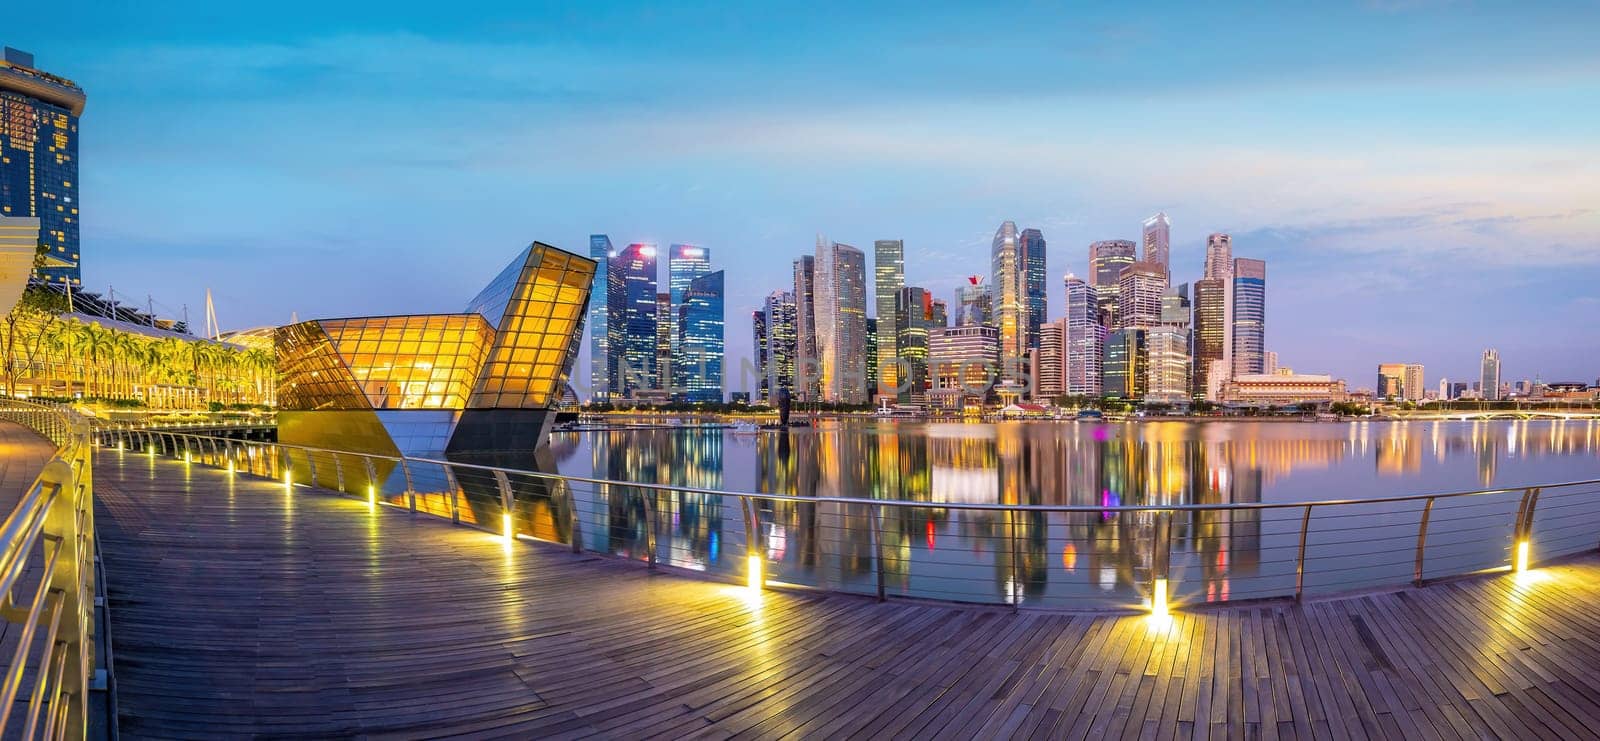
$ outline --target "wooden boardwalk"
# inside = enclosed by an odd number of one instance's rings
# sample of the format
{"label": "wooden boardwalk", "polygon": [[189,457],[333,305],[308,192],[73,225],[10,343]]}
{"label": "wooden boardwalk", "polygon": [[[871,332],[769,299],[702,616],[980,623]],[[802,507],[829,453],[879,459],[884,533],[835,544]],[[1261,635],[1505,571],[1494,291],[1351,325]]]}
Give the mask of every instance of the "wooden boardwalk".
{"label": "wooden boardwalk", "polygon": [[1296,604],[1280,603],[1176,613],[1166,626],[1142,616],[1036,612],[869,599],[840,595],[768,592],[756,603],[741,588],[649,572],[641,565],[534,543],[507,544],[493,535],[393,510],[370,512],[364,502],[225,474],[213,469],[104,450],[97,466],[100,535],[108,574],[122,733],[128,737],[329,736],[640,737],[1069,738],[1594,737],[1600,726],[1600,558],[1587,557],[1537,571],[1537,577],[1490,576],[1389,593]]}

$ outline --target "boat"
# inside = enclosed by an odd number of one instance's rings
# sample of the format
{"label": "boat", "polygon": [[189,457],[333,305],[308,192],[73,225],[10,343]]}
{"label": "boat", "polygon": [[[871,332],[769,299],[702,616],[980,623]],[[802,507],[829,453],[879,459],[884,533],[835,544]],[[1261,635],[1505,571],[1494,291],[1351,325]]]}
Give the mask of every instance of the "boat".
{"label": "boat", "polygon": [[757,434],[761,432],[761,427],[753,422],[741,421],[732,425],[732,431],[734,435]]}

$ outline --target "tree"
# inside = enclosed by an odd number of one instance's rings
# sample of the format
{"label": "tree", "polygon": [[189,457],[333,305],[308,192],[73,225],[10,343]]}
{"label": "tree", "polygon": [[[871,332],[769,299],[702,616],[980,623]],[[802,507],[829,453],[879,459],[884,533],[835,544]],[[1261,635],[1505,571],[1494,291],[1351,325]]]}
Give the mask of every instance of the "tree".
{"label": "tree", "polygon": [[[20,354],[30,368],[36,360],[38,352],[42,349],[40,339],[44,328],[55,323],[68,307],[64,296],[42,286],[30,285],[25,290],[21,299],[6,317],[4,343],[6,386],[8,393],[15,395],[18,375],[17,361]],[[18,353],[20,342],[21,348],[26,353]]]}

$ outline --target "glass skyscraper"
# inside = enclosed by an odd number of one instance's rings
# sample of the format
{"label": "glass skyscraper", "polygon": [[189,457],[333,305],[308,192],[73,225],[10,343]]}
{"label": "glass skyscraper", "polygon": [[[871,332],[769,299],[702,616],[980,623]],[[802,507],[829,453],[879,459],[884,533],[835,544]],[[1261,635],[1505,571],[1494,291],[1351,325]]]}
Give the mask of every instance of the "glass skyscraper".
{"label": "glass skyscraper", "polygon": [[1106,341],[1102,386],[1104,396],[1138,401],[1144,398],[1148,389],[1147,364],[1148,360],[1147,332],[1144,328],[1128,327],[1111,333]]}
{"label": "glass skyscraper", "polygon": [[1232,367],[1234,376],[1265,373],[1264,333],[1266,288],[1265,283],[1265,261],[1238,257],[1233,263],[1232,294]]}
{"label": "glass skyscraper", "polygon": [[1064,393],[1074,395],[1099,396],[1102,389],[1102,359],[1106,330],[1099,320],[1099,305],[1096,288],[1069,273],[1064,279],[1065,286],[1064,349]]}
{"label": "glass skyscraper", "polygon": [[798,400],[811,401],[820,397],[820,362],[816,323],[815,260],[814,256],[806,255],[793,262],[794,283],[793,299],[795,306],[796,349],[794,360],[794,386],[792,390]]}
{"label": "glass skyscraper", "polygon": [[86,101],[83,90],[71,81],[36,69],[32,55],[7,47],[0,59],[0,216],[39,219],[39,242],[45,254],[45,263],[34,272],[42,280],[76,286],[81,283],[80,266],[78,176],[78,122]]}
{"label": "glass skyscraper", "polygon": [[775,401],[777,392],[786,388],[793,394],[795,381],[795,367],[797,348],[797,310],[794,292],[776,291],[766,297],[764,309],[761,313],[766,325],[764,335],[766,346],[764,354],[766,361],[760,368],[764,376],[763,386],[767,389],[769,403]]}
{"label": "glass skyscraper", "polygon": [[1109,330],[1123,326],[1118,315],[1120,282],[1122,271],[1135,262],[1136,244],[1128,240],[1104,240],[1091,243],[1089,248],[1090,268],[1089,285],[1095,288],[1102,322]]}
{"label": "glass skyscraper", "polygon": [[681,333],[677,326],[678,319],[688,287],[692,281],[711,272],[709,248],[687,244],[672,244],[669,249],[668,262],[669,303],[668,314],[668,324],[665,328],[669,343],[667,362],[661,366],[663,373],[670,373],[662,379],[670,381],[672,386],[681,388],[686,386],[688,378],[681,371],[671,369],[671,358],[679,353],[678,341]]}
{"label": "glass skyscraper", "polygon": [[1027,298],[1026,271],[1018,240],[1017,229],[1014,222],[1006,221],[999,227],[993,239],[991,250],[993,295],[996,325],[999,331],[1001,357],[1019,359],[1027,352]]}
{"label": "glass skyscraper", "polygon": [[637,391],[655,388],[659,379],[657,364],[657,247],[649,243],[633,243],[612,255],[607,268],[608,336],[608,353],[613,367],[609,381],[611,394],[630,399]]}
{"label": "glass skyscraper", "polygon": [[612,245],[608,236],[603,234],[590,235],[589,256],[597,265],[591,293],[591,299],[587,322],[590,339],[590,399],[600,402],[609,398],[612,390],[610,379],[613,371],[609,356],[608,293],[607,269],[612,254]]}
{"label": "glass skyscraper", "polygon": [[814,272],[814,314],[817,347],[820,357],[820,382],[824,401],[859,405],[867,400],[866,377],[866,269],[864,252],[850,245],[830,242],[819,235]]}
{"label": "glass skyscraper", "polygon": [[956,326],[974,325],[985,326],[993,326],[992,295],[990,287],[980,274],[967,277],[967,283],[958,289]]}
{"label": "glass skyscraper", "polygon": [[678,354],[673,363],[676,374],[684,380],[675,396],[687,402],[723,402],[725,343],[724,310],[724,271],[715,271],[697,277],[690,281],[683,294],[683,301],[677,306],[678,316]]}
{"label": "glass skyscraper", "polygon": [[1039,229],[1029,228],[1021,231],[1018,241],[1024,273],[1024,304],[1027,315],[1024,325],[1026,332],[1026,347],[1031,351],[1039,349],[1041,327],[1047,316],[1047,305],[1046,241]]}
{"label": "glass skyscraper", "polygon": [[1194,396],[1215,401],[1211,380],[1214,368],[1221,365],[1228,353],[1227,344],[1230,332],[1227,323],[1228,310],[1226,305],[1228,293],[1225,280],[1217,278],[1203,278],[1194,282],[1192,341],[1193,368],[1192,373]]}
{"label": "glass skyscraper", "polygon": [[874,244],[874,278],[877,344],[878,352],[877,366],[879,371],[877,384],[885,389],[894,389],[898,384],[897,367],[893,362],[898,355],[897,339],[899,329],[895,322],[895,308],[897,295],[904,286],[904,246],[902,240],[877,240]]}
{"label": "glass skyscraper", "polygon": [[1142,233],[1143,241],[1143,261],[1161,264],[1166,281],[1170,284],[1170,220],[1164,212],[1160,212],[1144,221]]}
{"label": "glass skyscraper", "polygon": [[1493,401],[1500,399],[1501,373],[1501,362],[1497,349],[1486,349],[1482,355],[1480,374],[1481,399]]}
{"label": "glass skyscraper", "polygon": [[901,380],[897,399],[902,402],[919,402],[923,400],[927,384],[928,336],[933,325],[931,296],[925,289],[918,287],[904,287],[897,294],[893,317],[897,330],[896,343],[900,350],[899,358],[906,366],[907,377]]}

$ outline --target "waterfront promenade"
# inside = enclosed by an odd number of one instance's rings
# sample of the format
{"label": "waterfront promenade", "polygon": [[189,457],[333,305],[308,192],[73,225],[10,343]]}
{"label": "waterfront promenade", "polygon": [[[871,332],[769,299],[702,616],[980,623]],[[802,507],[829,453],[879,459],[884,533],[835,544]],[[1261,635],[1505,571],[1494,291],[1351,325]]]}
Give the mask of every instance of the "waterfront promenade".
{"label": "waterfront promenade", "polygon": [[1494,574],[1400,591],[1295,604],[1280,602],[1176,612],[1168,624],[1141,615],[1038,612],[771,590],[754,599],[745,588],[647,571],[643,565],[540,543],[520,542],[332,494],[165,459],[102,449],[96,468],[99,526],[111,611],[121,732],[130,738],[246,736],[777,737],[1074,737],[1581,736],[1600,721],[1600,558],[1588,556],[1517,577]]}

